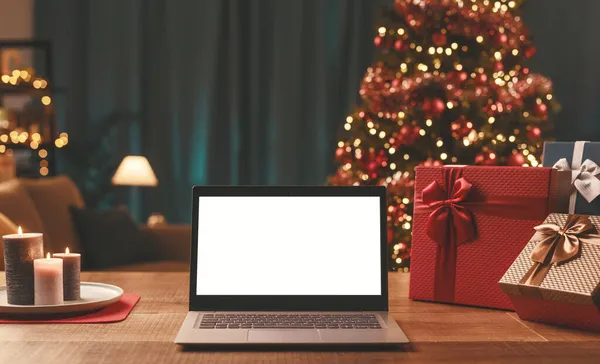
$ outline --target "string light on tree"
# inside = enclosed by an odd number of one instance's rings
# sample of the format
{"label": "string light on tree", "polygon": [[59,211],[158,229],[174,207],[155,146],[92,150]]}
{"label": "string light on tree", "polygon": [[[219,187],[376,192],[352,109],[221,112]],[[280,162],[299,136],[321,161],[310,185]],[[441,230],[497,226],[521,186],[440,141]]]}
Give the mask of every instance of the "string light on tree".
{"label": "string light on tree", "polygon": [[517,165],[538,166],[544,138],[551,125],[550,120],[558,109],[550,81],[522,64],[534,55],[535,49],[520,15],[522,0],[472,0],[450,1],[428,0],[394,0],[393,7],[384,11],[384,16],[373,35],[379,58],[367,70],[358,91],[363,103],[341,125],[343,135],[335,153],[339,168],[336,174],[330,177],[329,183],[337,185],[384,185],[388,187],[388,243],[389,265],[394,270],[406,270],[410,262],[410,249],[414,168],[418,165],[437,166],[444,163],[488,165]]}
{"label": "string light on tree", "polygon": [[[29,121],[27,126],[23,126],[13,120],[4,120],[0,122],[0,128],[5,130],[0,136],[0,153],[12,153],[13,149],[25,147],[37,152],[32,154],[39,156],[39,174],[46,177],[49,173],[48,150],[45,148],[54,146],[58,148],[63,148],[69,143],[68,134],[62,133],[54,140],[49,140],[47,133],[45,138],[39,133],[41,123],[37,123]],[[52,104],[52,98],[47,94],[49,86],[48,81],[42,77],[36,76],[34,71],[30,69],[16,69],[4,74],[0,75],[1,87],[9,90],[16,89],[16,92],[23,92],[34,95],[37,99],[40,105],[46,110],[51,110]]]}

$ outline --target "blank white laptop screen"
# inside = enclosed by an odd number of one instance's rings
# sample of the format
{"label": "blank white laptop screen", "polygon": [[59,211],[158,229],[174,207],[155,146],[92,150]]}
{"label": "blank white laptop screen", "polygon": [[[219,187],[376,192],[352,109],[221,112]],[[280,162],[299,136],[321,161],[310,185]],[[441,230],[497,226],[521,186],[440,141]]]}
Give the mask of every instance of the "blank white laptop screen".
{"label": "blank white laptop screen", "polygon": [[380,198],[372,196],[285,196],[246,196],[208,197],[204,196],[199,199],[198,228],[197,295],[381,295],[381,261]]}

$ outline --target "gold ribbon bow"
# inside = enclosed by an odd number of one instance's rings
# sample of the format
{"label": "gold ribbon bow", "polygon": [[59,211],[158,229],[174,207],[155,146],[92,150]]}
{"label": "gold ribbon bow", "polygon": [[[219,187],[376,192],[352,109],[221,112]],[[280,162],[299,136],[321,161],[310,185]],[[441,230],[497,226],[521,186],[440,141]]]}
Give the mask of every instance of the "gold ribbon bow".
{"label": "gold ribbon bow", "polygon": [[542,283],[550,268],[553,263],[563,263],[575,258],[579,253],[582,242],[600,245],[600,238],[595,227],[586,215],[569,215],[566,224],[562,228],[554,224],[542,224],[534,228],[537,232],[531,240],[538,242],[531,254],[530,258],[534,263],[529,270],[521,280],[520,283],[525,285],[538,286]]}

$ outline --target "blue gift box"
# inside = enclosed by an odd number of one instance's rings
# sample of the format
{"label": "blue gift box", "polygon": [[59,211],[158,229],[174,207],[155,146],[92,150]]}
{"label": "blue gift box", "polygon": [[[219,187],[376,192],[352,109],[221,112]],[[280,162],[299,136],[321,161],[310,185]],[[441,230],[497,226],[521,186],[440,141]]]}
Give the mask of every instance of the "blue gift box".
{"label": "blue gift box", "polygon": [[[564,170],[570,170],[568,183],[563,186],[563,193],[567,188],[569,192],[561,195],[568,199],[568,211],[558,211],[563,212],[591,215],[600,215],[600,199],[597,195],[600,191],[600,147],[600,142],[579,142],[548,142],[544,143],[544,147],[542,164],[546,167],[555,167]],[[591,198],[591,202],[587,201]]]}

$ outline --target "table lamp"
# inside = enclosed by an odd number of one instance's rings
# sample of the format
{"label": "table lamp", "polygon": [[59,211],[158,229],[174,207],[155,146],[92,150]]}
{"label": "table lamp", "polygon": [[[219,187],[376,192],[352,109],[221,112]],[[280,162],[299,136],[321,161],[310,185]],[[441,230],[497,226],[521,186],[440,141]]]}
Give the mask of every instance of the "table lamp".
{"label": "table lamp", "polygon": [[158,181],[147,159],[143,156],[126,156],[121,162],[116,171],[112,179],[113,185],[134,186],[147,186],[154,187],[158,185]]}
{"label": "table lamp", "polygon": [[[112,184],[114,185],[140,187],[154,187],[158,185],[158,180],[148,160],[143,156],[126,156],[121,162],[112,178]],[[153,213],[148,219],[148,225],[154,225],[164,222],[164,218],[161,214]]]}

